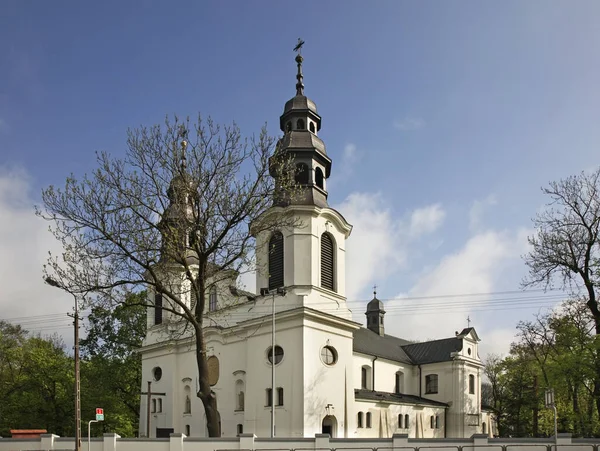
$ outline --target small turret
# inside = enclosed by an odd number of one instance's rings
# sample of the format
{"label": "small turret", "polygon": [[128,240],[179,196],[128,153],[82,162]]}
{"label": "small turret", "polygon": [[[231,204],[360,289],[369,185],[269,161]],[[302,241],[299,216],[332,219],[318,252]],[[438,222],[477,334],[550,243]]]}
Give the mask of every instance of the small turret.
{"label": "small turret", "polygon": [[381,336],[385,336],[384,329],[384,318],[385,312],[383,302],[377,299],[376,294],[376,289],[375,286],[373,291],[374,297],[367,305],[366,318],[367,316],[367,328]]}

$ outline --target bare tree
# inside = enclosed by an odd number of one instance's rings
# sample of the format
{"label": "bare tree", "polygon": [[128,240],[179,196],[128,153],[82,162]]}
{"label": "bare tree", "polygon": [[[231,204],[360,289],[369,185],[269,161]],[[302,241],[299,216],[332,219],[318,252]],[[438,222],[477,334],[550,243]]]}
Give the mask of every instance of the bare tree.
{"label": "bare tree", "polygon": [[[598,305],[597,290],[599,271],[600,244],[598,240],[600,229],[600,168],[590,173],[582,173],[551,184],[542,191],[551,198],[544,210],[533,219],[535,234],[528,238],[532,250],[523,258],[530,271],[523,283],[524,287],[540,285],[551,288],[558,281],[562,287],[571,290],[573,297],[583,299],[594,319],[595,333],[600,335],[600,310]],[[598,412],[600,413],[600,349],[596,353],[596,376],[594,392]]]}
{"label": "bare tree", "polygon": [[[98,169],[79,180],[72,176],[67,179],[64,188],[49,187],[42,192],[43,206],[36,211],[39,216],[52,221],[51,230],[64,247],[63,256],[50,255],[43,277],[50,277],[75,293],[97,293],[94,301],[109,305],[124,300],[127,292],[146,286],[162,296],[162,308],[178,318],[193,332],[199,379],[198,395],[205,409],[209,436],[220,436],[220,426],[216,400],[210,386],[203,328],[207,323],[205,312],[207,292],[219,279],[254,267],[255,236],[265,231],[297,226],[295,218],[284,208],[272,208],[275,200],[289,199],[296,194],[292,161],[276,151],[275,139],[268,136],[264,128],[256,139],[244,140],[237,125],[221,127],[209,120],[204,123],[200,117],[196,123],[166,120],[165,124],[129,130],[125,158],[115,158],[106,153],[97,153]],[[151,295],[148,306],[154,306]],[[189,287],[187,294],[182,286]]]}

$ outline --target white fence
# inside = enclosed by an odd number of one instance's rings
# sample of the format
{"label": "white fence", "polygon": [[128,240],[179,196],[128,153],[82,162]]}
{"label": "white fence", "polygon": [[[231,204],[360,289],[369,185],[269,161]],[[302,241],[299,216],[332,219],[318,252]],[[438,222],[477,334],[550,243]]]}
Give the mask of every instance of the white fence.
{"label": "white fence", "polygon": [[[171,434],[170,438],[158,439],[130,438],[122,438],[111,432],[100,438],[92,438],[88,446],[87,438],[82,440],[82,451],[270,451],[599,451],[600,439],[572,439],[570,434],[558,434],[557,449],[553,450],[555,443],[553,438],[533,439],[489,438],[485,435],[475,435],[468,439],[409,439],[406,434],[396,434],[390,439],[350,439],[330,438],[328,434],[318,434],[313,438],[258,438],[251,434],[243,434],[234,438],[189,438],[182,434]],[[0,438],[0,451],[19,451],[74,450],[74,438],[62,438],[52,434],[43,434],[39,439],[12,439]]]}

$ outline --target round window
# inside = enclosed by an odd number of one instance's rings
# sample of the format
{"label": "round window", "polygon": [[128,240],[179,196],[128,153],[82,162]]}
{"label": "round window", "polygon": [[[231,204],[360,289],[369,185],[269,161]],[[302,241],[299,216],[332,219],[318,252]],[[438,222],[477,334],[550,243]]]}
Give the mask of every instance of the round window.
{"label": "round window", "polygon": [[469,349],[468,347],[468,355],[471,355],[471,351],[472,352],[470,347]]}
{"label": "round window", "polygon": [[333,365],[337,362],[338,354],[337,356],[337,351],[331,346],[326,346],[321,349],[321,358],[323,362],[327,365]]}
{"label": "round window", "polygon": [[159,381],[162,377],[162,369],[159,367],[155,367],[152,372],[155,381]]}
{"label": "round window", "polygon": [[284,353],[283,349],[279,346],[276,345],[274,349],[274,357],[273,356],[272,348],[270,347],[268,348],[267,353],[267,358],[269,362],[269,363],[273,363],[273,358],[274,358],[275,364],[279,364],[283,358],[284,354]]}

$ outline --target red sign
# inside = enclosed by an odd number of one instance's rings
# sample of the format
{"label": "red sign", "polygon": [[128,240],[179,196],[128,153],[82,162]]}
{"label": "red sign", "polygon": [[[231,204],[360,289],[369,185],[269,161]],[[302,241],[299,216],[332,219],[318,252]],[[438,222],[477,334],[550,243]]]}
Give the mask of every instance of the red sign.
{"label": "red sign", "polygon": [[96,408],[96,415],[103,415],[103,408]]}

